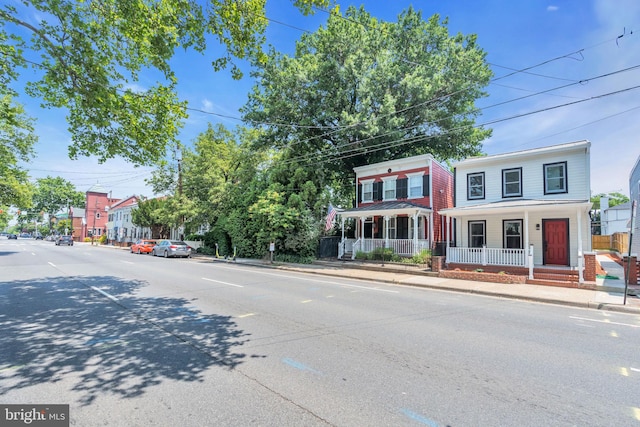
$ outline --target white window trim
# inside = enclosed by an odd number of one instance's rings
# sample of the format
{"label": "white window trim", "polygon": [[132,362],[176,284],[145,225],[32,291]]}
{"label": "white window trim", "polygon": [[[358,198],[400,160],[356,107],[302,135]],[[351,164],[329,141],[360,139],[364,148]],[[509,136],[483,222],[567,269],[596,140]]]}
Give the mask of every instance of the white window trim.
{"label": "white window trim", "polygon": [[[507,198],[512,197],[522,197],[523,193],[522,189],[523,185],[522,174],[523,176],[522,168],[512,168],[508,169],[502,169],[502,183],[503,187],[502,189],[503,197]],[[516,193],[507,193],[507,184],[513,184],[516,182],[506,182],[506,173],[512,173],[514,172],[518,172],[519,176],[518,182],[519,186],[519,191]]]}
{"label": "white window trim", "polygon": [[[374,198],[373,189],[373,187],[374,179],[370,179],[366,180],[361,180],[360,183],[362,185],[362,189],[361,202],[364,203],[372,203]],[[370,195],[371,193],[371,200],[365,199],[365,193],[366,195],[365,189],[365,185],[369,185],[370,184],[371,186],[371,190]]]}
{"label": "white window trim", "polygon": [[[408,199],[412,199],[423,198],[424,189],[423,188],[423,181],[422,177],[426,174],[423,170],[422,172],[421,172],[406,174],[407,180],[408,178],[407,187],[407,191]],[[420,188],[419,195],[417,196],[411,196],[411,178],[416,178],[414,177],[419,177]]]}
{"label": "white window trim", "polygon": [[[388,176],[382,178],[383,184],[383,201],[393,201],[397,200],[397,190],[396,186],[397,176]],[[386,191],[387,193],[387,186],[389,186],[390,185],[394,186],[393,187],[394,198],[387,198]],[[388,190],[391,191],[391,189]]]}
{"label": "white window trim", "polygon": [[[560,162],[556,162],[552,163],[544,164],[544,194],[560,194],[568,192],[568,166],[566,161],[562,161]],[[563,188],[556,190],[549,190],[548,186],[549,182],[549,178],[547,174],[548,168],[552,167],[556,167],[560,165],[563,169],[564,174],[563,177]]]}

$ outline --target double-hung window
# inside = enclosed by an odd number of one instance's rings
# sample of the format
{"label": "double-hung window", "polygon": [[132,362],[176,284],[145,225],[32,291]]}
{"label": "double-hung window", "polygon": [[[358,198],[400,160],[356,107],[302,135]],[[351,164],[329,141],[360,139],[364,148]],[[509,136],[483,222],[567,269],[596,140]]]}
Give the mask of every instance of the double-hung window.
{"label": "double-hung window", "polygon": [[383,200],[396,200],[396,176],[383,178]]}
{"label": "double-hung window", "polygon": [[522,220],[503,220],[503,242],[504,248],[511,249],[522,249]]}
{"label": "double-hung window", "polygon": [[502,169],[502,194],[503,198],[512,197],[522,197],[522,168],[514,168],[512,169]]}
{"label": "double-hung window", "polygon": [[483,171],[478,173],[472,173],[467,175],[468,200],[481,199],[485,199],[485,175]]}
{"label": "double-hung window", "polygon": [[423,174],[416,174],[408,175],[408,198],[418,198],[423,197]]}
{"label": "double-hung window", "polygon": [[568,192],[567,185],[567,162],[560,162],[556,163],[544,164],[544,194],[566,193]]}
{"label": "double-hung window", "polygon": [[486,221],[469,221],[468,225],[469,227],[469,247],[474,248],[479,248],[484,246],[486,241]]}
{"label": "double-hung window", "polygon": [[362,184],[362,202],[372,202],[373,200],[373,180],[369,180],[371,181],[363,181]]}

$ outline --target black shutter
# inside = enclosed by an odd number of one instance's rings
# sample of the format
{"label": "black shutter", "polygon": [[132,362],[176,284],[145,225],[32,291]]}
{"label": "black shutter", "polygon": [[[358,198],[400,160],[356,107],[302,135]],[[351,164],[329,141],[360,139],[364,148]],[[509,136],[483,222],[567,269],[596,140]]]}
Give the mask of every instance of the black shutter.
{"label": "black shutter", "polygon": [[358,206],[362,201],[362,197],[363,185],[361,184],[359,184],[357,190],[357,196]]}
{"label": "black shutter", "polygon": [[423,187],[422,192],[423,190],[423,196],[429,196],[430,194],[430,175],[423,175]]}
{"label": "black shutter", "polygon": [[408,196],[408,178],[403,178],[405,179],[397,179],[396,182],[396,198],[401,199],[406,199]]}
{"label": "black shutter", "polygon": [[409,223],[409,218],[407,217],[397,217],[396,220],[397,227],[396,232],[397,233],[396,238],[399,239],[408,239]]}
{"label": "black shutter", "polygon": [[379,201],[383,200],[383,182],[374,182],[373,187],[374,185],[374,194],[375,192],[374,199],[375,201]]}

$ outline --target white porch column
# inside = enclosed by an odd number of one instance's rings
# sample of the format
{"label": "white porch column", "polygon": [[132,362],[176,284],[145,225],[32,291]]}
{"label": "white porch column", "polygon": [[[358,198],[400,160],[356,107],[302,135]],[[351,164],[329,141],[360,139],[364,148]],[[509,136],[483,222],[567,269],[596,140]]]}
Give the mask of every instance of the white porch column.
{"label": "white porch column", "polygon": [[446,216],[446,225],[445,229],[446,243],[446,248],[447,260],[449,257],[448,258],[450,243],[450,217],[448,216]]}
{"label": "white porch column", "polygon": [[387,215],[384,216],[385,226],[384,235],[385,243],[385,247],[389,248],[389,225],[390,217]]}
{"label": "white porch column", "polygon": [[583,268],[584,270],[582,239],[582,211],[578,208],[576,217],[577,221],[577,237],[578,253],[578,257],[577,261],[578,265],[579,283],[584,283],[584,279]]}
{"label": "white porch column", "polygon": [[[528,211],[525,211],[524,214],[524,243],[523,247],[528,251],[529,247],[529,215]],[[525,257],[525,267],[529,267],[530,258],[526,252]]]}
{"label": "white porch column", "polygon": [[413,216],[413,253],[416,254],[419,252],[417,250],[418,246],[418,214],[416,211]]}
{"label": "white porch column", "polygon": [[364,240],[365,238],[365,225],[366,217],[362,217],[360,218],[361,224],[361,230],[362,234],[361,235],[361,239]]}
{"label": "white porch column", "polygon": [[429,246],[434,249],[434,228],[433,223],[434,217],[433,210],[429,215]]}
{"label": "white porch column", "polygon": [[341,218],[341,241],[344,241],[345,237],[345,228],[344,230],[345,223],[345,219],[342,215]]}

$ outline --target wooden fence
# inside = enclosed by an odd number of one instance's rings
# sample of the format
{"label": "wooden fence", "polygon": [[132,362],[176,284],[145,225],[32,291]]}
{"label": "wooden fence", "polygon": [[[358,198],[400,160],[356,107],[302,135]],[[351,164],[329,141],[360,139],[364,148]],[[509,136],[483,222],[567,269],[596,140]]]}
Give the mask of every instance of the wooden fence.
{"label": "wooden fence", "polygon": [[604,249],[609,250],[609,249],[614,250],[621,254],[626,254],[628,251],[628,234],[619,232],[611,235],[592,235],[592,250]]}

